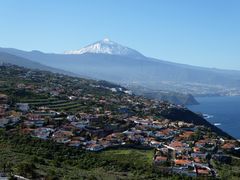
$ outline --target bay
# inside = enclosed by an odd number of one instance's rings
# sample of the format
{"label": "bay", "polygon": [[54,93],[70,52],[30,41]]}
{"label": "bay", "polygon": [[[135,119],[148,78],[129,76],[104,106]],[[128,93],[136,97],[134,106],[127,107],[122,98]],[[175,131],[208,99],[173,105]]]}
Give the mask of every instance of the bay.
{"label": "bay", "polygon": [[232,136],[238,139],[240,139],[240,96],[226,96],[222,97],[196,97],[197,101],[201,104],[197,105],[193,105],[187,107],[194,112],[204,114],[204,116],[206,120],[220,128]]}

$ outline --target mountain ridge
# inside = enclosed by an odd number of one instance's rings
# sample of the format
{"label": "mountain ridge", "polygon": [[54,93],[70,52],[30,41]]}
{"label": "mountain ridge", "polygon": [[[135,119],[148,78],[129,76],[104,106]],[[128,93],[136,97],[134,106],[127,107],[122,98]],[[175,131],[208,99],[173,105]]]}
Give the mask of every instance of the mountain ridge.
{"label": "mountain ridge", "polygon": [[51,72],[63,74],[73,76],[80,76],[78,75],[70,72],[64,71],[66,70],[59,69],[52,67],[47,66],[37,62],[32,61],[28,59],[11,54],[3,52],[0,52],[0,64],[12,64],[17,65],[21,67],[31,68],[31,69],[51,71]]}
{"label": "mountain ridge", "polygon": [[[123,85],[136,84],[154,90],[167,90],[186,94],[201,95],[207,94],[218,95],[240,95],[240,71],[234,70],[226,70],[188,65],[171,62],[154,58],[150,58],[143,55],[137,57],[125,54],[121,55],[117,54],[109,54],[109,50],[105,53],[99,53],[98,49],[96,53],[90,53],[86,51],[81,54],[57,54],[45,53],[37,51],[32,51],[28,52],[15,49],[0,48],[0,52],[5,52],[19,56],[48,66],[66,70],[80,75],[100,80],[104,80]],[[110,39],[105,42],[111,44]]]}

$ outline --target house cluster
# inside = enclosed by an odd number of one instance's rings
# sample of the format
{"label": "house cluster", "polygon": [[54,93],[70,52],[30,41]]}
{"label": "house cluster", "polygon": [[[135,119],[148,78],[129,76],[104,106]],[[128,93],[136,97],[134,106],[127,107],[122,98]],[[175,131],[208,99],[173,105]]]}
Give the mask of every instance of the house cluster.
{"label": "house cluster", "polygon": [[2,128],[8,126],[13,126],[17,124],[20,120],[20,116],[19,113],[17,113],[13,111],[9,111],[10,109],[10,107],[8,103],[8,96],[4,94],[1,94],[0,92],[0,128]]}
{"label": "house cluster", "polygon": [[[92,113],[86,113],[80,112],[73,114],[66,112],[58,112],[46,106],[42,106],[32,109],[28,103],[16,103],[14,111],[12,111],[7,103],[8,96],[1,94],[0,115],[0,127],[12,126],[20,124],[22,133],[31,135],[33,137],[45,140],[50,140],[73,147],[85,149],[91,151],[99,151],[109,147],[126,146],[138,146],[155,148],[153,160],[154,164],[165,171],[188,175],[189,176],[209,176],[216,177],[217,173],[211,164],[211,159],[222,161],[231,161],[231,157],[224,152],[240,150],[239,149],[235,140],[226,140],[216,137],[212,138],[202,133],[207,131],[204,127],[180,121],[171,121],[167,119],[161,119],[151,116],[139,117],[131,114],[127,107],[123,106],[119,108],[119,114],[115,115],[112,111],[105,111],[101,113],[97,110]],[[157,107],[156,103],[145,102],[145,104],[136,103],[131,106],[134,108],[144,108],[151,105]],[[87,96],[89,101],[92,96]],[[105,104],[107,101],[103,99],[102,100]]]}
{"label": "house cluster", "polygon": [[[181,132],[175,136],[170,141],[160,142],[158,147],[156,148],[155,155],[153,159],[155,164],[164,170],[170,172],[172,172],[189,176],[206,176],[217,177],[217,173],[212,164],[211,159],[226,163],[228,159],[229,164],[231,161],[231,156],[226,154],[226,152],[233,152],[239,150],[237,140],[225,140],[216,136],[205,135],[206,130],[204,131],[199,131],[195,128],[204,128],[202,127],[195,127],[187,128],[179,128]],[[199,132],[203,133],[199,136]]]}
{"label": "house cluster", "polygon": [[161,112],[165,112],[172,109],[181,109],[184,107],[164,102],[146,99],[142,97],[132,96],[130,92],[119,87],[113,87],[103,83],[97,84],[96,82],[89,85],[87,80],[74,78],[60,75],[53,75],[29,70],[24,73],[20,73],[19,77],[34,83],[16,82],[15,88],[22,91],[20,92],[29,91],[34,94],[40,94],[46,99],[34,99],[13,104],[10,105],[9,97],[5,94],[0,94],[0,128],[12,127],[13,129],[17,124],[21,133],[45,140],[49,140],[64,144],[71,147],[80,148],[92,151],[99,151],[110,147],[127,146],[135,146],[145,148],[154,148],[155,151],[153,159],[153,163],[161,169],[190,176],[217,176],[216,172],[211,163],[212,159],[220,161],[231,161],[231,157],[226,154],[226,152],[237,153],[239,149],[237,141],[223,139],[202,126],[195,126],[194,124],[181,121],[171,121],[160,116]]}

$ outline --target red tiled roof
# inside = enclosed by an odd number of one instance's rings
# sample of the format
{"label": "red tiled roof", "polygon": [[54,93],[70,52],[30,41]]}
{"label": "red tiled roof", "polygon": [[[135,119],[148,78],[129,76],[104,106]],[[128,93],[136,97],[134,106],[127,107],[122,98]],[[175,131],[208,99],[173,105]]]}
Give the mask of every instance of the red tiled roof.
{"label": "red tiled roof", "polygon": [[235,145],[231,143],[227,143],[223,145],[222,148],[225,149],[230,149],[235,147]]}
{"label": "red tiled roof", "polygon": [[194,160],[194,162],[198,163],[202,162],[201,161],[199,157],[195,157]]}
{"label": "red tiled roof", "polygon": [[79,144],[81,142],[77,140],[72,140],[68,143],[71,144]]}
{"label": "red tiled roof", "polygon": [[209,171],[206,169],[198,169],[198,174],[202,174],[207,175],[209,174]]}
{"label": "red tiled roof", "polygon": [[179,141],[174,141],[170,143],[169,146],[174,148],[177,147],[183,147],[183,143]]}
{"label": "red tiled roof", "polygon": [[175,162],[176,165],[185,165],[191,163],[191,161],[187,160],[180,159],[176,159]]}
{"label": "red tiled roof", "polygon": [[167,157],[161,156],[157,156],[155,159],[155,161],[167,161]]}
{"label": "red tiled roof", "polygon": [[166,129],[159,131],[162,133],[160,134],[168,135],[171,131],[171,129]]}
{"label": "red tiled roof", "polygon": [[187,138],[191,136],[194,132],[190,131],[185,131],[184,133],[180,135],[180,137],[185,138]]}
{"label": "red tiled roof", "polygon": [[200,150],[200,148],[196,147],[194,147],[193,150],[195,152],[199,152]]}

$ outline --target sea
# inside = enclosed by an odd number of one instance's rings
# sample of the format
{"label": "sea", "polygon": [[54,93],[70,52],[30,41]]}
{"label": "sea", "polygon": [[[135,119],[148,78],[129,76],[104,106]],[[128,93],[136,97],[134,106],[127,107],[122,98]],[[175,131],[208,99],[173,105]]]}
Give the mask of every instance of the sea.
{"label": "sea", "polygon": [[194,112],[203,114],[206,120],[218,127],[237,139],[240,139],[240,96],[226,96],[222,97],[197,97],[196,100],[201,104],[197,105],[191,105],[187,107]]}

